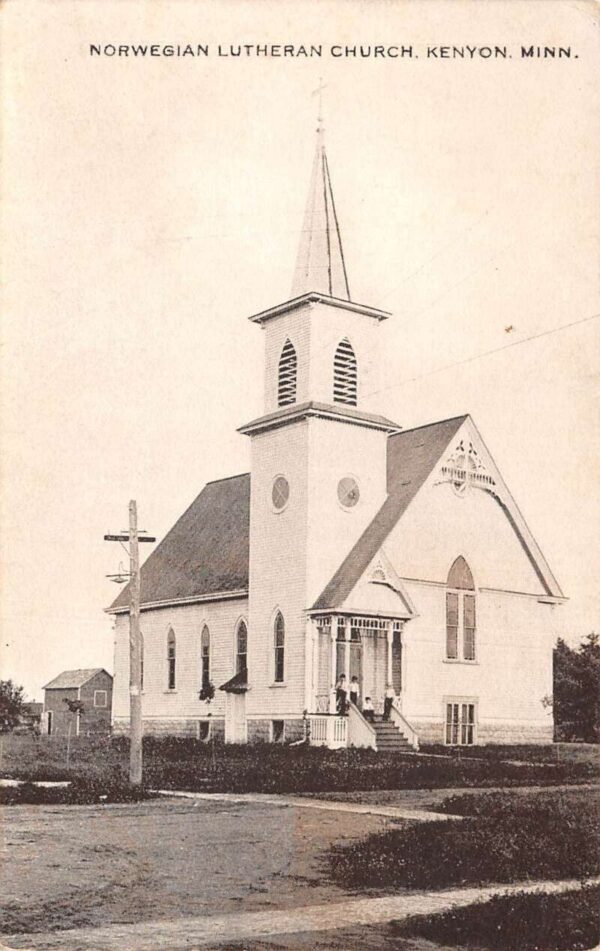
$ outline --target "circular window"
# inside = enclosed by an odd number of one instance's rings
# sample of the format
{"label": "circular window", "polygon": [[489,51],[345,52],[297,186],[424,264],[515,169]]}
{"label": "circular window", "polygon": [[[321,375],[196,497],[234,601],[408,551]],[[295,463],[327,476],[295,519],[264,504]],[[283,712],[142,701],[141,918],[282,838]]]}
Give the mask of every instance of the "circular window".
{"label": "circular window", "polygon": [[272,487],[272,503],[275,509],[278,511],[282,510],[286,505],[289,499],[289,484],[287,480],[284,476],[277,476],[274,481]]}
{"label": "circular window", "polygon": [[337,493],[339,502],[343,507],[348,508],[354,507],[358,502],[360,497],[360,493],[358,485],[355,479],[349,476],[341,479],[338,485]]}

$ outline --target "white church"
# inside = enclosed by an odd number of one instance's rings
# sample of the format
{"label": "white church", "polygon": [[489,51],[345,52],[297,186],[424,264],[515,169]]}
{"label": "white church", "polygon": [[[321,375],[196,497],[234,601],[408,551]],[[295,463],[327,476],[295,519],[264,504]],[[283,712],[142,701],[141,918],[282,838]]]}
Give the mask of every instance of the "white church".
{"label": "white church", "polygon": [[[552,741],[552,716],[541,700],[552,692],[552,657],[563,594],[470,416],[460,416],[407,430],[379,413],[380,325],[390,314],[351,299],[323,135],[319,128],[308,202],[290,299],[250,317],[265,339],[264,414],[239,428],[251,440],[251,472],[207,484],[146,561],[141,570],[142,710],[144,732],[221,739],[233,743],[305,741],[332,748],[417,749],[420,743],[471,744]],[[109,609],[115,620],[113,728],[116,733],[129,730],[129,594],[125,588]],[[342,714],[335,698],[340,675],[359,681],[359,701]],[[382,718],[385,693],[393,694],[389,719]],[[361,708],[369,696],[376,714],[367,720]]]}

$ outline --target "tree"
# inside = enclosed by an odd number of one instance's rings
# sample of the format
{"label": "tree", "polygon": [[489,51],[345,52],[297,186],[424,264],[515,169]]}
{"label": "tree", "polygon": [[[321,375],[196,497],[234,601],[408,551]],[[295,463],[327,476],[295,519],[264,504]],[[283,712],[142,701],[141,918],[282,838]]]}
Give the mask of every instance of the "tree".
{"label": "tree", "polygon": [[552,703],[554,712],[555,736],[556,740],[595,742],[600,742],[600,637],[593,632],[585,638],[578,648],[572,648],[562,639],[558,640],[554,653],[554,679]]}
{"label": "tree", "polygon": [[24,707],[24,689],[14,684],[12,680],[0,680],[0,733],[9,733],[19,723]]}

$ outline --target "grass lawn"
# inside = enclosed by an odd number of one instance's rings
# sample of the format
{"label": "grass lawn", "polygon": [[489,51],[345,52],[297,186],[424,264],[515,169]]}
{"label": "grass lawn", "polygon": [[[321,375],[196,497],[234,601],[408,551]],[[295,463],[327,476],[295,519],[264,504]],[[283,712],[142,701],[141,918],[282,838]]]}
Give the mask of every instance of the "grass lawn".
{"label": "grass lawn", "polygon": [[[423,789],[524,785],[551,785],[589,781],[600,772],[597,757],[570,758],[565,753],[560,761],[507,762],[499,751],[478,747],[479,756],[431,756],[387,754],[357,749],[333,751],[311,747],[289,747],[271,744],[252,746],[230,746],[206,744],[192,739],[147,737],[144,742],[144,780],[148,787],[203,791],[289,793],[350,792],[354,790]],[[118,786],[127,775],[128,741],[124,738],[73,738],[68,748],[65,737],[2,737],[0,765],[0,775],[27,780],[61,780],[79,778]]]}
{"label": "grass lawn", "polygon": [[329,852],[329,868],[333,879],[346,887],[364,889],[366,883],[375,888],[435,888],[496,882],[516,882],[532,879],[586,878],[600,873],[600,792],[574,789],[521,796],[509,793],[454,796],[447,800],[441,810],[466,816],[462,821],[434,822],[388,830],[341,847],[334,846]]}
{"label": "grass lawn", "polygon": [[487,902],[438,915],[416,917],[390,926],[390,932],[398,938],[398,949],[404,946],[402,940],[405,936],[417,936],[444,944],[484,948],[491,951],[583,951],[596,947],[600,941],[600,886],[589,886],[579,890],[558,894],[538,895],[518,894],[508,897],[494,898]]}
{"label": "grass lawn", "polygon": [[495,898],[490,901],[444,914],[410,918],[401,922],[344,928],[337,931],[276,936],[272,938],[226,945],[222,951],[452,951],[475,948],[490,951],[581,951],[595,947],[600,940],[600,886],[593,886],[578,891],[555,895],[536,895],[518,894],[505,898]]}

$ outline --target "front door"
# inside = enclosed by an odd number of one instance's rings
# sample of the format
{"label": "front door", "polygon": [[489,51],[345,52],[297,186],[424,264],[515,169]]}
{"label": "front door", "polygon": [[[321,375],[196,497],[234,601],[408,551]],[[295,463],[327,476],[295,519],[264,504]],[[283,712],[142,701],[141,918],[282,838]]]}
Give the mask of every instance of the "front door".
{"label": "front door", "polygon": [[356,675],[359,683],[359,701],[362,701],[363,697],[362,659],[362,641],[352,639],[349,646],[350,653],[349,662],[349,672],[350,682]]}
{"label": "front door", "polygon": [[245,708],[246,695],[244,691],[243,693],[227,693],[225,719],[225,742],[230,743],[247,743],[247,737],[246,713]]}

